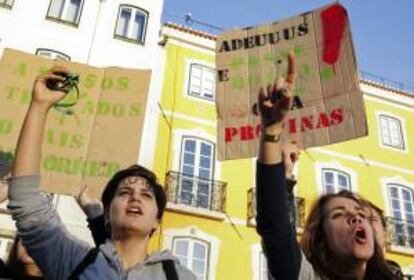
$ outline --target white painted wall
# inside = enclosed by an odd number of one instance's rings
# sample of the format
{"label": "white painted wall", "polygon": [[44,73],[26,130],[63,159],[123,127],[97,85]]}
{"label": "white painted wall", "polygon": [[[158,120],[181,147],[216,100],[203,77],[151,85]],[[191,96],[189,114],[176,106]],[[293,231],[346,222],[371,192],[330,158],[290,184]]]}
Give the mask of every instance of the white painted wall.
{"label": "white painted wall", "polygon": [[[163,71],[164,51],[158,44],[161,25],[161,16],[163,5],[163,0],[84,0],[82,11],[78,27],[71,26],[46,19],[50,0],[15,0],[12,9],[0,8],[0,56],[6,48],[12,48],[34,54],[38,48],[46,48],[62,52],[70,56],[72,61],[100,67],[109,66],[116,66],[139,69],[152,69],[152,74],[146,116],[138,161],[142,165],[152,168],[152,164],[155,147],[156,128],[158,124],[157,105],[160,96]],[[128,4],[146,10],[149,14],[144,46],[117,39],[114,36],[120,4]],[[85,217],[72,197],[59,196],[57,208],[63,220],[71,232],[89,242],[93,241],[86,226]],[[0,229],[14,229],[14,225],[9,216],[0,213]]]}

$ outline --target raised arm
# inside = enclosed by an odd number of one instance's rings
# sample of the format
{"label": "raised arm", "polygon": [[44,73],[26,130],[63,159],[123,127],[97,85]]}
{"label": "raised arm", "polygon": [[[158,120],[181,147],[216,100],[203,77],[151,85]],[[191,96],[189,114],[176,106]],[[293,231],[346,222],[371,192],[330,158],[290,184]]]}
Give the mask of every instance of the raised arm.
{"label": "raised arm", "polygon": [[52,91],[46,87],[46,80],[51,79],[62,80],[62,77],[54,74],[54,71],[68,72],[67,70],[60,67],[55,67],[48,73],[44,75],[38,76],[34,84],[32,94],[32,99],[25,117],[18,141],[16,151],[12,172],[13,177],[32,175],[39,174],[40,170],[41,148],[46,120],[48,112],[53,105],[61,100],[65,97],[65,93],[61,91]]}
{"label": "raised arm", "polygon": [[257,168],[256,182],[257,192],[257,231],[261,235],[264,252],[266,256],[269,270],[272,276],[277,279],[297,279],[299,274],[301,259],[301,252],[297,243],[295,233],[289,220],[289,213],[285,169],[282,159],[282,145],[280,141],[280,137],[282,130],[283,121],[292,103],[292,91],[295,74],[294,59],[293,55],[289,55],[288,71],[286,80],[281,79],[271,87],[266,90],[261,89],[259,93],[259,101],[258,106],[262,121],[262,133]]}
{"label": "raised arm", "polygon": [[9,181],[9,202],[8,206],[16,223],[18,234],[29,254],[35,261],[42,271],[46,279],[65,279],[86,254],[88,250],[88,246],[69,235],[59,218],[49,198],[40,192],[40,170],[41,148],[47,115],[52,105],[64,98],[65,92],[49,90],[46,85],[48,79],[62,80],[61,76],[52,74],[56,71],[67,73],[66,69],[55,67],[47,74],[39,76],[35,81],[32,93],[32,99],[22,126],[17,146],[12,172],[12,177]]}

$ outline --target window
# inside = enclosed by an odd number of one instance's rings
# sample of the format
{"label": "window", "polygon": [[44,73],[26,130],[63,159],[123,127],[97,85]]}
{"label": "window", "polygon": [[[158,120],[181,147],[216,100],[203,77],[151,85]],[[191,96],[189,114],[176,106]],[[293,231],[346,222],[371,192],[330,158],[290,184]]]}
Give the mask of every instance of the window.
{"label": "window", "polygon": [[400,149],[404,150],[405,148],[404,140],[401,122],[399,119],[386,115],[382,114],[380,115],[379,115],[381,135],[383,145]]}
{"label": "window", "polygon": [[208,278],[209,247],[209,243],[204,241],[192,238],[174,238],[173,243],[173,252],[174,256],[178,258],[181,264],[185,266],[197,275],[197,280],[207,280]]}
{"label": "window", "polygon": [[121,5],[120,8],[117,23],[115,34],[115,37],[121,38],[133,41],[144,45],[147,24],[148,20],[148,12],[145,11],[139,8],[127,5]]}
{"label": "window", "polygon": [[49,8],[48,15],[46,15],[50,18],[59,19],[58,20],[71,23],[78,25],[82,8],[83,2],[83,0],[52,0]]}
{"label": "window", "polygon": [[198,64],[193,63],[190,67],[190,75],[189,90],[188,94],[191,96],[194,96],[213,101],[215,94],[215,72],[212,68]]}
{"label": "window", "polygon": [[414,198],[413,191],[407,187],[402,185],[396,184],[388,184],[388,194],[390,206],[390,209],[393,221],[394,239],[396,245],[404,246],[408,246],[414,249]]}
{"label": "window", "polygon": [[181,204],[182,203],[193,206],[210,209],[211,197],[212,181],[214,169],[214,144],[208,141],[196,138],[184,137],[182,141],[181,156],[181,169],[182,177],[179,190]]}
{"label": "window", "polygon": [[36,55],[47,58],[55,60],[70,61],[71,57],[61,52],[49,49],[40,48],[36,50]]}
{"label": "window", "polygon": [[13,7],[14,1],[15,0],[0,0],[0,7],[2,7],[10,9]]}
{"label": "window", "polygon": [[330,169],[326,168],[322,170],[322,179],[324,191],[326,193],[334,193],[338,192],[342,190],[351,190],[350,177],[348,173],[334,169]]}

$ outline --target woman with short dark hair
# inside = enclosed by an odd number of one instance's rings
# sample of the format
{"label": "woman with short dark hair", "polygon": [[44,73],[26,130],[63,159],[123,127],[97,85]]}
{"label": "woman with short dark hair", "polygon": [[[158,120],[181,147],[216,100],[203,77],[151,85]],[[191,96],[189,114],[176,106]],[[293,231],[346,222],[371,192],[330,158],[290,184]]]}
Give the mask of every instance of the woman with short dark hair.
{"label": "woman with short dark hair", "polygon": [[35,82],[29,107],[21,130],[12,171],[12,177],[9,181],[9,206],[19,234],[28,252],[40,268],[46,279],[138,279],[142,280],[171,279],[196,279],[195,275],[180,264],[169,251],[165,251],[148,255],[148,244],[151,236],[160,223],[166,202],[164,192],[151,171],[139,166],[135,166],[119,171],[109,182],[103,193],[105,227],[110,231],[110,237],[100,246],[91,250],[89,246],[70,235],[64,227],[48,198],[39,191],[41,147],[47,115],[51,107],[65,97],[65,92],[48,88],[48,80],[54,80],[58,85],[64,78],[60,73],[69,73],[67,69],[56,67],[46,74],[38,76]]}

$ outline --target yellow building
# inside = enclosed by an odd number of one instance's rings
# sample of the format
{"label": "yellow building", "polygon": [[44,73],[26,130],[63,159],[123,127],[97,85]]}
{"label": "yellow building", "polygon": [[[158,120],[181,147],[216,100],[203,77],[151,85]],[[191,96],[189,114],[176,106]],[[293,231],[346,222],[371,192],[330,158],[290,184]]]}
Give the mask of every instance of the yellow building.
{"label": "yellow building", "polygon": [[[163,83],[159,106],[158,127],[153,169],[165,183],[169,201],[160,234],[154,237],[152,245],[154,249],[168,248],[202,279],[214,280],[243,279],[266,279],[266,267],[260,246],[260,240],[254,228],[254,189],[255,159],[249,159],[218,162],[216,154],[215,65],[215,36],[190,28],[170,23],[163,26],[159,43],[165,50],[165,72],[158,82]],[[361,86],[364,93],[370,136],[340,144],[310,149],[303,152],[296,171],[299,180],[295,192],[297,199],[298,231],[300,235],[304,219],[313,201],[322,193],[348,189],[359,193],[384,210],[389,222],[389,229],[393,234],[387,249],[387,257],[398,262],[406,273],[414,275],[414,169],[413,147],[414,142],[414,95],[369,81],[362,81]]]}

